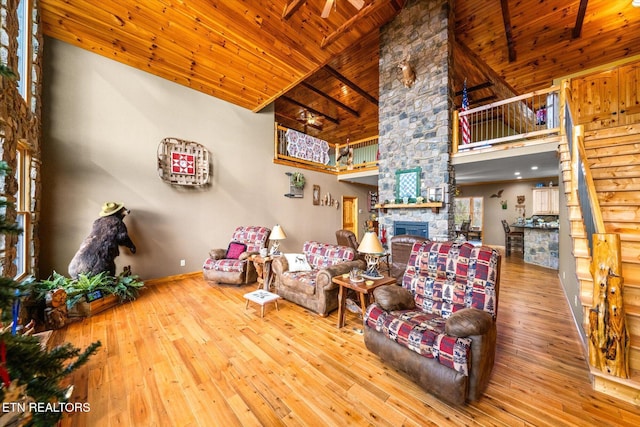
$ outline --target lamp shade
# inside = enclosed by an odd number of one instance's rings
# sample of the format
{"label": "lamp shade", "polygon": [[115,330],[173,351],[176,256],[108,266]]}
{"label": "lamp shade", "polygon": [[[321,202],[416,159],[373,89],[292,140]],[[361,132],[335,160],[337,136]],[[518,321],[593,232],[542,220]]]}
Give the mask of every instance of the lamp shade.
{"label": "lamp shade", "polygon": [[379,254],[384,253],[384,249],[381,244],[380,240],[375,232],[370,231],[366,232],[357,250],[361,253],[370,254]]}
{"label": "lamp shade", "polygon": [[276,224],[273,228],[269,238],[271,240],[283,240],[287,237],[284,231],[280,225]]}

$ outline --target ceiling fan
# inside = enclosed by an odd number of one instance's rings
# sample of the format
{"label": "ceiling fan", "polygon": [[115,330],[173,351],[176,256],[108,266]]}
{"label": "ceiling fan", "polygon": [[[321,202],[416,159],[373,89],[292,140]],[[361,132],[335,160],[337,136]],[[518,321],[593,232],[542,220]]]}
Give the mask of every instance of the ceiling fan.
{"label": "ceiling fan", "polygon": [[[329,15],[333,6],[334,10],[336,7],[336,0],[326,0],[321,16],[323,18],[328,18]],[[361,10],[364,5],[364,0],[348,0],[351,5],[355,7],[357,10]]]}
{"label": "ceiling fan", "polygon": [[324,116],[317,114],[311,112],[304,108],[299,115],[298,120],[306,126],[307,125],[314,127],[320,130],[322,129],[324,122]]}

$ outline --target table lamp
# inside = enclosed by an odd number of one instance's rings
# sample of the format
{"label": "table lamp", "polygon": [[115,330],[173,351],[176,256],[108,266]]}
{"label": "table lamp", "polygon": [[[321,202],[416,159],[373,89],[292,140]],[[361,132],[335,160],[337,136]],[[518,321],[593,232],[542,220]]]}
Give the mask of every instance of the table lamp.
{"label": "table lamp", "polygon": [[270,254],[272,255],[276,255],[280,254],[279,249],[280,240],[286,239],[286,235],[284,231],[280,225],[276,224],[273,228],[269,238],[272,242]]}
{"label": "table lamp", "polygon": [[365,254],[365,259],[367,263],[367,269],[363,276],[367,278],[374,279],[381,278],[382,276],[378,270],[378,264],[380,255],[384,253],[384,250],[376,232],[370,231],[366,232],[357,250],[359,252]]}

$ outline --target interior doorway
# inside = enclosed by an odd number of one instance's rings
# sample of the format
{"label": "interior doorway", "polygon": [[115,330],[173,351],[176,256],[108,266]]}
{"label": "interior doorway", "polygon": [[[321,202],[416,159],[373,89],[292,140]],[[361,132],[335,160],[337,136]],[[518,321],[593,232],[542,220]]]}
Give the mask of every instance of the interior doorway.
{"label": "interior doorway", "polygon": [[359,241],[362,236],[359,236],[358,229],[358,198],[353,196],[342,196],[342,229],[349,230],[353,232],[357,237]]}

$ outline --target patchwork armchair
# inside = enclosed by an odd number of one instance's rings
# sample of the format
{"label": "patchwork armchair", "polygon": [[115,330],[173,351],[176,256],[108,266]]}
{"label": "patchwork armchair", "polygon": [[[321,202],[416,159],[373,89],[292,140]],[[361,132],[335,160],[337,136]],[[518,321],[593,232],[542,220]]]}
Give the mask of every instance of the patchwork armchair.
{"label": "patchwork armchair", "polygon": [[[353,248],[344,246],[322,243],[314,241],[306,241],[303,246],[301,254],[288,254],[275,258],[272,263],[272,269],[276,278],[275,283],[276,293],[287,300],[302,306],[324,317],[338,307],[338,295],[339,287],[332,282],[333,277],[349,272],[354,268],[364,269],[365,261],[355,259],[356,252]],[[296,263],[296,268],[287,260],[287,256],[303,259],[302,263]]]}
{"label": "patchwork armchair", "polygon": [[203,268],[203,274],[205,279],[212,282],[238,285],[243,284],[252,283],[257,280],[257,273],[253,264],[249,259],[251,255],[259,253],[260,249],[267,246],[269,236],[271,232],[269,228],[258,226],[239,226],[234,232],[228,247],[224,249],[212,249],[204,263]]}
{"label": "patchwork armchair", "polygon": [[382,286],[374,290],[375,302],[367,308],[364,321],[364,341],[367,348],[393,367],[406,373],[420,386],[428,392],[452,404],[461,404],[479,399],[488,385],[495,358],[497,329],[496,320],[498,305],[500,266],[500,254],[488,246],[476,247],[469,243],[437,242],[414,243],[401,285]]}

